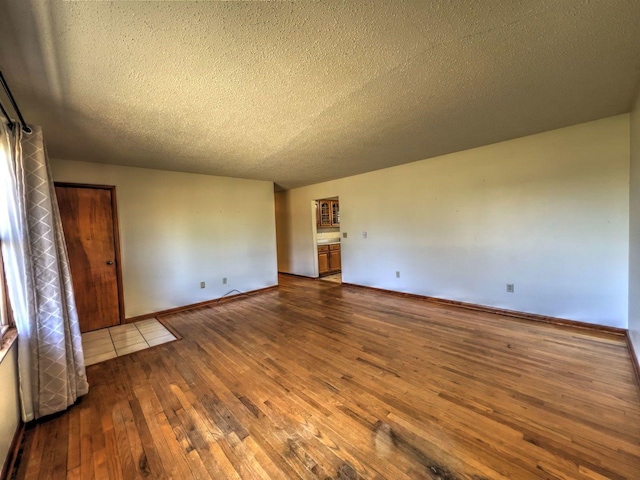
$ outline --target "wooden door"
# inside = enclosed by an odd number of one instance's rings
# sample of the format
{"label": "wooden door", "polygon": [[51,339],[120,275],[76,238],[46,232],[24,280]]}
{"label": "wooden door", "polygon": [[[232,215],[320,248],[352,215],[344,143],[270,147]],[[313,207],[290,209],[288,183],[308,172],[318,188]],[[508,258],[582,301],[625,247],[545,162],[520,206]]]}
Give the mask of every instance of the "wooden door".
{"label": "wooden door", "polygon": [[68,251],[81,332],[85,332],[120,324],[123,317],[121,279],[119,264],[119,245],[115,204],[115,187],[84,186],[68,184],[56,184],[56,193]]}

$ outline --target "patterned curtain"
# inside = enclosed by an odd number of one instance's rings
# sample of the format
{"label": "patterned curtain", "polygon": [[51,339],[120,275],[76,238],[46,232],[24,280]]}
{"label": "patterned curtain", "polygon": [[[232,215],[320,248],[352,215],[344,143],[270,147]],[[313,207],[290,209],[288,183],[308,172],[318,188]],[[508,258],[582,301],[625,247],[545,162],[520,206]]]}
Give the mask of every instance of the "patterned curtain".
{"label": "patterned curtain", "polygon": [[0,178],[2,189],[0,197],[0,230],[10,303],[18,331],[19,362],[23,419],[27,421],[64,410],[88,391],[80,333],[65,243],[41,129],[33,126],[33,133],[25,135],[17,125],[12,133],[2,125],[0,135]]}

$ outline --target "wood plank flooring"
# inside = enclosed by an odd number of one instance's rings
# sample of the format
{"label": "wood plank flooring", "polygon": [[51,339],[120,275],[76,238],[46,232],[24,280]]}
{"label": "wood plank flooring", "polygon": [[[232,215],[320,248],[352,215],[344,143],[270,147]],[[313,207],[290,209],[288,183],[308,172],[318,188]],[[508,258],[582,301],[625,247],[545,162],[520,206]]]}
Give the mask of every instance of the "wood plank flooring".
{"label": "wood plank flooring", "polygon": [[18,479],[252,478],[345,480],[364,479],[640,479],[640,393],[623,337],[486,314],[324,282],[281,276],[279,289],[244,299],[163,318],[184,339],[88,367],[91,392],[67,412],[28,429]]}

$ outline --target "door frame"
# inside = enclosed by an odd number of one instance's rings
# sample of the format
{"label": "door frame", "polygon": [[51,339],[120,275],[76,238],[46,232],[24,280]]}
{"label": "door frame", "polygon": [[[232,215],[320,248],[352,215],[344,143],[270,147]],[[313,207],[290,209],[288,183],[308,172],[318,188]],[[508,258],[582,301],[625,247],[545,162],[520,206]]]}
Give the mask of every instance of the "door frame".
{"label": "door frame", "polygon": [[[117,207],[116,186],[112,185],[102,185],[66,182],[54,182],[54,186],[58,187],[75,188],[83,188],[109,190],[111,195],[112,220],[114,240],[114,249],[116,269],[116,276],[118,296],[118,306],[120,325],[125,324],[125,318],[124,299],[121,262],[120,244],[119,229],[119,225]],[[65,240],[65,249],[66,247],[66,238]]]}
{"label": "door frame", "polygon": [[[314,258],[313,265],[314,267],[313,278],[321,278],[319,270],[318,249],[317,236],[318,228],[333,228],[331,227],[318,227],[319,216],[319,202],[322,200],[337,200],[339,203],[339,195],[327,196],[317,199],[311,200],[312,219],[312,237],[314,252]],[[341,275],[344,271],[342,267],[343,263],[342,261],[344,257],[343,254],[342,242],[340,242],[341,267],[340,271]],[[338,228],[339,237],[342,237],[342,228],[340,223],[337,228]],[[330,208],[330,215],[332,216],[331,206]]]}

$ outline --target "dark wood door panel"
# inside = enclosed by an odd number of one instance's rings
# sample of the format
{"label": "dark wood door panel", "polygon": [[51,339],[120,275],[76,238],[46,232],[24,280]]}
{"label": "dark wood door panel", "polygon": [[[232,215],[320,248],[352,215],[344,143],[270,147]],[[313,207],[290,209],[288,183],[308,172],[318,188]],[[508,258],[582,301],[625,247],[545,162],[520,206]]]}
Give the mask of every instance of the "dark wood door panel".
{"label": "dark wood door panel", "polygon": [[112,191],[108,189],[70,186],[55,186],[70,262],[77,307],[81,329],[84,332],[119,324],[121,319],[117,271],[116,238],[114,227],[114,214],[112,204]]}

